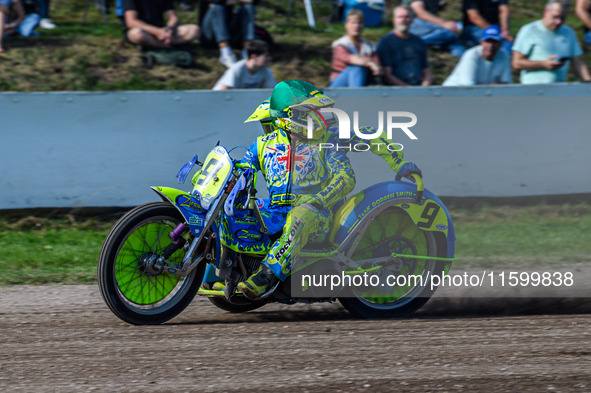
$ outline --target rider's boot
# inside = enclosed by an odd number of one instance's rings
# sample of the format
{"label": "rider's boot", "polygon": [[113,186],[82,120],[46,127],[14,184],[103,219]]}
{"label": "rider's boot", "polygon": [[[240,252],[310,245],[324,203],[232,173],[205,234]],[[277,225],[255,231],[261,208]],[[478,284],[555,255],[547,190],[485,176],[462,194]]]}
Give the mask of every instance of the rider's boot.
{"label": "rider's boot", "polygon": [[254,300],[264,294],[269,288],[277,280],[273,272],[265,264],[261,264],[257,270],[247,279],[236,286],[248,299]]}

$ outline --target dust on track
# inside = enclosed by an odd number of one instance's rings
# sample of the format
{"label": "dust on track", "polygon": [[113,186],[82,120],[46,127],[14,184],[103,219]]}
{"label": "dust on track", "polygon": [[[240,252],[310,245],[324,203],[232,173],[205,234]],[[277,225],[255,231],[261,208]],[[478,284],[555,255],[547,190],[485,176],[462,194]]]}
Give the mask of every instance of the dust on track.
{"label": "dust on track", "polygon": [[435,298],[411,318],[391,320],[361,320],[353,318],[337,304],[293,305],[270,304],[257,311],[244,314],[230,314],[217,309],[206,299],[198,298],[178,317],[163,326],[132,326],[118,320],[104,304],[96,286],[28,286],[0,288],[3,308],[0,312],[0,392],[77,392],[94,391],[157,392],[202,391],[210,392],[259,391],[266,392],[365,391],[370,392],[393,391],[415,392],[436,391],[542,391],[587,392],[591,390],[591,317],[588,298],[516,299],[457,299]]}

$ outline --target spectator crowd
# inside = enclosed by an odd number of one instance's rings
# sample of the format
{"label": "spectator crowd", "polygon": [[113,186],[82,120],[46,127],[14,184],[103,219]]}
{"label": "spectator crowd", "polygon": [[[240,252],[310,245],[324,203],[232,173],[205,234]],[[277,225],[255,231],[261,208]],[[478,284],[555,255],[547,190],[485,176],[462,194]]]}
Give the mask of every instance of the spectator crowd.
{"label": "spectator crowd", "polygon": [[[381,38],[372,52],[372,44],[361,39],[362,28],[353,31],[348,27],[363,16],[349,14],[344,24],[347,35],[333,43],[333,73],[330,86],[363,86],[369,84],[379,76],[383,84],[402,86],[429,86],[433,80],[427,55],[429,46],[448,51],[459,59],[453,71],[443,82],[443,86],[466,86],[484,84],[504,84],[513,82],[512,71],[519,71],[519,79],[521,84],[533,84],[565,82],[571,62],[577,78],[585,82],[591,82],[591,76],[582,56],[583,52],[574,30],[564,24],[570,9],[570,0],[548,0],[540,19],[522,26],[515,37],[509,32],[510,10],[508,0],[463,0],[462,8],[463,18],[461,22],[444,19],[438,15],[442,2],[438,0],[403,0],[401,5],[394,8],[392,15],[393,30]],[[591,44],[591,0],[577,0],[575,10],[585,29],[584,41]],[[346,85],[335,74],[340,76],[356,74],[357,78],[349,78]],[[371,61],[376,54],[379,62]],[[364,67],[364,72],[357,71],[358,67]]]}
{"label": "spectator crowd", "polygon": [[[591,76],[582,56],[583,50],[573,29],[564,24],[571,7],[571,0],[548,0],[539,19],[526,24],[513,36],[510,30],[511,8],[508,0],[462,0],[462,21],[449,20],[442,17],[441,12],[445,2],[440,0],[400,0],[400,4],[392,10],[392,30],[374,44],[363,38],[365,15],[361,9],[350,9],[344,18],[344,35],[332,43],[332,57],[330,77],[327,83],[329,87],[357,87],[371,85],[416,86],[430,86],[434,81],[428,58],[429,47],[446,51],[458,59],[454,69],[444,82],[443,86],[460,86],[513,83],[513,72],[519,72],[519,83],[526,84],[565,82],[571,65],[575,74],[581,81],[590,82]],[[277,83],[270,68],[272,39],[256,33],[255,16],[256,0],[199,0],[199,23],[181,24],[173,0],[115,0],[115,11],[123,26],[123,36],[126,41],[145,50],[183,51],[183,45],[199,40],[201,45],[219,50],[219,62],[228,69],[214,86],[214,91],[236,88],[271,88]],[[37,28],[52,29],[56,26],[49,17],[49,0],[0,0],[0,54],[6,50],[6,42],[13,34],[28,37],[38,35]],[[583,43],[591,46],[591,0],[575,0],[574,14],[583,24]],[[182,0],[180,6],[187,7],[187,0]]]}

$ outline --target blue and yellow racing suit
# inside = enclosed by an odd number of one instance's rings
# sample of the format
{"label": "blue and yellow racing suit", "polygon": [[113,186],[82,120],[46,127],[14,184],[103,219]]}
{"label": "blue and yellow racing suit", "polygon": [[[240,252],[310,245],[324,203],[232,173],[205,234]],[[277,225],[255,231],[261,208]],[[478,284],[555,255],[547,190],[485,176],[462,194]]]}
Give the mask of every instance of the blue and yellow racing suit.
{"label": "blue and yellow racing suit", "polygon": [[[292,137],[279,128],[271,133],[261,136],[251,145],[242,161],[263,174],[269,193],[269,199],[258,199],[258,206],[271,235],[283,231],[280,237],[271,246],[263,261],[279,279],[285,280],[291,271],[292,259],[307,242],[323,242],[330,232],[333,214],[355,186],[355,176],[346,154],[347,150],[320,149],[320,144],[345,144],[366,142],[354,135],[347,141],[337,139],[338,131],[332,130],[325,132],[320,140],[305,140]],[[372,150],[382,157],[395,172],[404,164],[402,151],[391,152],[384,148]],[[362,128],[361,132],[374,133],[374,128]],[[389,144],[384,138],[373,141]]]}

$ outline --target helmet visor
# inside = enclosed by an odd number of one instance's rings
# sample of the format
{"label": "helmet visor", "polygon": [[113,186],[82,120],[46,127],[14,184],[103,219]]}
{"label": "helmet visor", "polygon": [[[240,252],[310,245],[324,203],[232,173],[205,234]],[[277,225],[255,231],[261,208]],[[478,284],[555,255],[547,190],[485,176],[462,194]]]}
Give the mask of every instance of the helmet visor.
{"label": "helmet visor", "polygon": [[292,131],[302,135],[307,136],[309,131],[313,132],[314,139],[318,138],[321,133],[330,129],[338,124],[338,118],[333,112],[320,112],[317,108],[305,107],[292,108],[290,119],[291,119]]}

